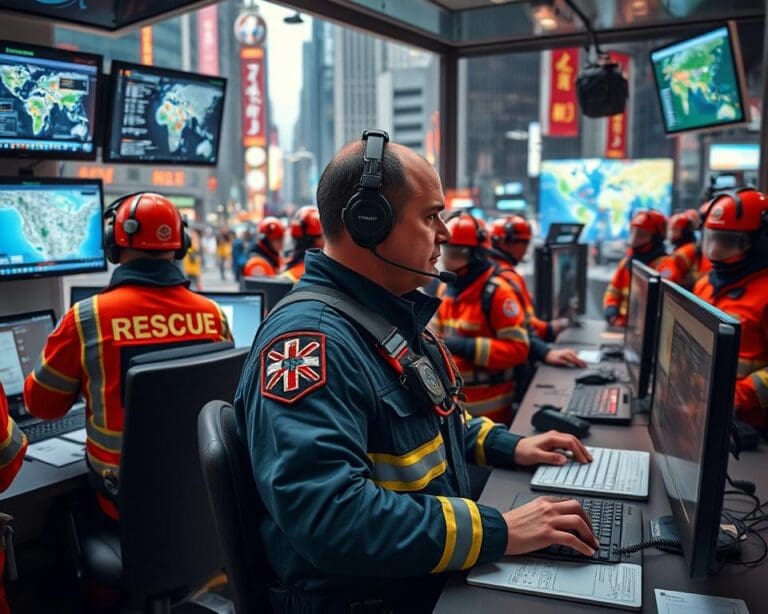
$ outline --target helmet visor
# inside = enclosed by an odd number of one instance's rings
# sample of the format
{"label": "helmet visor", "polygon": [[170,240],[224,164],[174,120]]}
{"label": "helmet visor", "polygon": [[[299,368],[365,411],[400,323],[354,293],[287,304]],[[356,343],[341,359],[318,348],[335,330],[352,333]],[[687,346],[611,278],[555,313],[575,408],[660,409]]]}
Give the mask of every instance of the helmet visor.
{"label": "helmet visor", "polygon": [[703,234],[702,251],[707,258],[713,261],[718,261],[723,262],[743,257],[744,253],[750,248],[750,239],[748,233],[742,232],[727,231],[705,228]]}

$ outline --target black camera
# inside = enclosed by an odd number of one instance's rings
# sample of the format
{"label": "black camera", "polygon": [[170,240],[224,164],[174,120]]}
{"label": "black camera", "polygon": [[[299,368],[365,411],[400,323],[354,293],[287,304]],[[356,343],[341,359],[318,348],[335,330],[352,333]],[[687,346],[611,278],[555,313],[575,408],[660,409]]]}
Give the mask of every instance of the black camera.
{"label": "black camera", "polygon": [[446,389],[431,363],[424,357],[419,357],[408,364],[404,366],[404,378],[406,387],[423,403],[441,407],[448,396]]}

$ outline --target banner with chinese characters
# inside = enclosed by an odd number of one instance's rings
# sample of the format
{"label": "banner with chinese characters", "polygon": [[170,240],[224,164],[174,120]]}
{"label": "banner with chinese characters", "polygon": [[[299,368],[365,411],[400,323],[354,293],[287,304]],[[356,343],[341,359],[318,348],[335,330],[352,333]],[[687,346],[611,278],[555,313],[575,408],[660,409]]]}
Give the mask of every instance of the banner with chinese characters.
{"label": "banner with chinese characters", "polygon": [[579,48],[563,48],[550,51],[549,78],[549,95],[546,128],[546,136],[555,137],[574,137],[579,135],[579,120],[575,81],[578,70],[579,54]]}
{"label": "banner with chinese characters", "polygon": [[218,11],[216,3],[201,9],[197,13],[198,66],[200,73],[208,75],[219,75],[219,55],[218,51],[219,47],[218,36]]}
{"label": "banner with chinese characters", "polygon": [[[623,159],[627,158],[628,152],[628,134],[629,110],[629,99],[624,112],[606,118],[607,126],[606,135],[605,158]],[[630,56],[622,53],[610,52],[610,60],[618,64],[629,82],[630,77]]]}

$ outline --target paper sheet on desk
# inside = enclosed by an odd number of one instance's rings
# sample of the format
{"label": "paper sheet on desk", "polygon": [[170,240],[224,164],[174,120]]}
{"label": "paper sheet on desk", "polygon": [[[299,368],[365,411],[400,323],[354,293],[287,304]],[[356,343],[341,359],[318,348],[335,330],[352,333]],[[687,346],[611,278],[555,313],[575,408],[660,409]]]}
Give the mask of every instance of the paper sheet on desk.
{"label": "paper sheet on desk", "polygon": [[31,458],[57,467],[61,467],[84,459],[85,453],[85,447],[84,445],[57,438],[53,438],[29,445],[26,455]]}
{"label": "paper sheet on desk", "polygon": [[538,559],[525,557],[516,557],[473,568],[467,579],[468,584],[590,603],[611,605],[620,608],[638,610],[642,607],[642,568],[638,565],[622,563],[610,565]]}
{"label": "paper sheet on desk", "polygon": [[717,597],[659,589],[655,589],[657,609],[659,614],[750,614],[744,601],[740,599]]}
{"label": "paper sheet on desk", "polygon": [[586,363],[593,364],[599,364],[602,359],[602,352],[599,350],[580,350],[577,352],[577,356]]}
{"label": "paper sheet on desk", "polygon": [[87,438],[87,432],[85,428],[60,435],[60,438],[80,444],[85,445]]}

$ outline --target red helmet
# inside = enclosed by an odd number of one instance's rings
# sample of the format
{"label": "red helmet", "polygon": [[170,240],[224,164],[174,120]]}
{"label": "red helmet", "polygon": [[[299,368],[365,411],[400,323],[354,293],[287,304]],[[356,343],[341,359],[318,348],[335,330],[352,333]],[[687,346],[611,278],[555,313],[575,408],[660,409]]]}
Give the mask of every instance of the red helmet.
{"label": "red helmet", "polygon": [[737,191],[727,191],[719,193],[710,203],[704,226],[706,228],[722,231],[737,232],[753,232],[763,230],[768,230],[768,198],[765,194],[753,189],[746,189]]}
{"label": "red helmet", "polygon": [[290,222],[290,233],[292,238],[299,240],[309,238],[314,238],[322,236],[322,231],[318,209],[313,206],[304,206],[297,211]]}
{"label": "red helmet", "polygon": [[494,245],[511,243],[517,241],[530,241],[532,237],[532,230],[528,221],[520,215],[511,215],[505,217],[499,218],[493,221],[490,226],[491,239]]}
{"label": "red helmet", "polygon": [[666,238],[667,230],[667,218],[661,212],[651,209],[638,211],[633,217],[630,224],[631,227],[642,229],[649,232],[662,239]]}
{"label": "red helmet", "polygon": [[156,193],[144,192],[126,196],[113,203],[105,213],[105,217],[110,217],[110,211],[115,211],[113,224],[106,234],[112,234],[111,240],[106,241],[119,247],[128,247],[141,250],[161,251],[180,250],[184,244],[184,223],[176,207],[165,197]]}
{"label": "red helmet", "polygon": [[460,246],[478,248],[490,248],[490,242],[484,221],[474,217],[468,213],[461,213],[449,219],[446,225],[451,234],[448,245]]}
{"label": "red helmet", "polygon": [[281,221],[277,218],[272,216],[267,216],[261,220],[258,226],[258,233],[264,238],[269,241],[276,240],[280,240],[284,237],[285,231],[285,227]]}
{"label": "red helmet", "polygon": [[[693,217],[691,215],[689,210],[674,214],[669,219],[669,229],[674,233],[675,231],[681,234],[688,232],[693,232],[698,227]],[[693,213],[696,214],[696,219],[698,219],[698,214],[694,209]]]}

